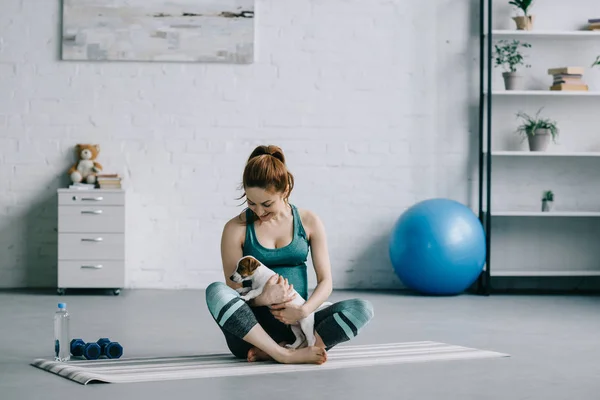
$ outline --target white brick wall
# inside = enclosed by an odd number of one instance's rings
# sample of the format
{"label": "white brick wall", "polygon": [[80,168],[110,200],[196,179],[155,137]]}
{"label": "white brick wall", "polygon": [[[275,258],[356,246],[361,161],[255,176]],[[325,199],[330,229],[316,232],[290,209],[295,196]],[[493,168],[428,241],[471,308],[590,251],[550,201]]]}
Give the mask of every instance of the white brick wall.
{"label": "white brick wall", "polygon": [[[387,243],[390,228],[404,209],[420,199],[439,196],[470,203],[476,195],[477,84],[478,80],[477,1],[439,0],[434,3],[420,2],[342,0],[291,2],[257,0],[256,62],[250,66],[197,64],[60,62],[60,2],[41,0],[3,0],[0,6],[0,191],[0,287],[49,286],[56,285],[56,189],[69,183],[65,172],[73,161],[72,146],[79,142],[101,144],[100,160],[106,171],[123,173],[128,191],[128,287],[201,288],[222,277],[218,248],[223,223],[241,210],[236,199],[244,162],[255,144],[280,144],[298,181],[291,201],[319,213],[328,229],[335,288],[401,288],[388,260]],[[589,13],[571,7],[570,11],[586,18]]]}

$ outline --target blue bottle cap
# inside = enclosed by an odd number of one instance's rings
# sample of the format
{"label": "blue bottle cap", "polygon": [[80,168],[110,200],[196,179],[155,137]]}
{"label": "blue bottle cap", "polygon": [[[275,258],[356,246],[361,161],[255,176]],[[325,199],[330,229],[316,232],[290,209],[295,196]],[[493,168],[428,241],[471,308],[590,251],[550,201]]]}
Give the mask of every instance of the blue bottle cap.
{"label": "blue bottle cap", "polygon": [[58,303],[58,308],[61,309],[67,308],[66,307],[66,303]]}

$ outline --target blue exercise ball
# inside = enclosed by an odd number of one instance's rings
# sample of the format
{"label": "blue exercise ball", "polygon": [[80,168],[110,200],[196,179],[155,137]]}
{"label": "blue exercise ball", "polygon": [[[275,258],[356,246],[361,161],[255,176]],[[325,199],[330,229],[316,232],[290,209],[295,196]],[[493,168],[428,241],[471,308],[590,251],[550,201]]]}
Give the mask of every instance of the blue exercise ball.
{"label": "blue exercise ball", "polygon": [[436,295],[448,295],[459,294],[473,284],[483,269],[486,256],[485,234],[481,222],[469,208],[458,202],[447,199],[429,199],[418,203],[409,208],[399,217],[394,226],[389,243],[389,254],[395,273],[407,287],[423,294]]}

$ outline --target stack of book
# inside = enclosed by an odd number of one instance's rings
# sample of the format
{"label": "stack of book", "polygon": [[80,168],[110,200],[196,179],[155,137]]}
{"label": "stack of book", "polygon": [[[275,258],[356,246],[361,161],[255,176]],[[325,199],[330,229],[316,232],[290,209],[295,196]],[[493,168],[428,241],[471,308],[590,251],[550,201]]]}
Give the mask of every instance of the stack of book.
{"label": "stack of book", "polygon": [[561,68],[553,68],[548,70],[548,74],[553,75],[553,83],[549,90],[558,91],[588,91],[588,85],[583,80],[584,67],[563,67]]}
{"label": "stack of book", "polygon": [[117,174],[97,174],[97,182],[100,189],[121,189],[121,182],[122,178]]}
{"label": "stack of book", "polygon": [[82,190],[90,190],[95,188],[96,186],[95,184],[79,183],[74,183],[69,186],[69,189]]}
{"label": "stack of book", "polygon": [[589,26],[588,25],[589,30],[598,31],[600,31],[600,18],[594,18],[588,20]]}

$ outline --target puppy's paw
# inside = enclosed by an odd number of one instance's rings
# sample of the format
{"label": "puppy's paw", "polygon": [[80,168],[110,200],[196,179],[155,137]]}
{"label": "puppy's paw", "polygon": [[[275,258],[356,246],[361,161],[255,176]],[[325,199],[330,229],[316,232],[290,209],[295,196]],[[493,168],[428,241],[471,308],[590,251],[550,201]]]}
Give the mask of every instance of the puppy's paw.
{"label": "puppy's paw", "polygon": [[248,296],[244,295],[245,296],[240,296],[240,298],[246,302],[250,299]]}

